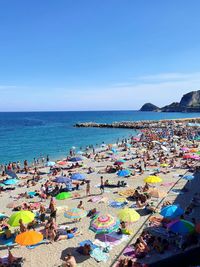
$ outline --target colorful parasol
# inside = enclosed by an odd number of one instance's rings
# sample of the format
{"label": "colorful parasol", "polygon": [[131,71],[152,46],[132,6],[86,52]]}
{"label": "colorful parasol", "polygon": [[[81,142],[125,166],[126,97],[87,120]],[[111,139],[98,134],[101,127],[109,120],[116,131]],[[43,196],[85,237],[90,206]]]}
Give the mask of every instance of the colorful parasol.
{"label": "colorful parasol", "polygon": [[87,216],[87,212],[85,210],[77,208],[72,208],[65,212],[64,216],[69,219],[79,219],[83,218]]}
{"label": "colorful parasol", "polygon": [[114,232],[115,231],[119,229],[120,223],[119,219],[117,219],[112,216],[108,214],[109,215],[100,215],[96,217],[97,218],[91,221],[89,229],[98,234],[102,234]]}

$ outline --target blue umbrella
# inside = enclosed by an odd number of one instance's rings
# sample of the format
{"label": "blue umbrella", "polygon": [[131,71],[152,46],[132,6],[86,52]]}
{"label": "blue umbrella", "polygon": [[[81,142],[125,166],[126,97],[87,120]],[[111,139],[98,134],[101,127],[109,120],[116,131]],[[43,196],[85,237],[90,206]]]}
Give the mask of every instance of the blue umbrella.
{"label": "blue umbrella", "polygon": [[32,191],[34,192],[28,192],[28,194],[30,197],[34,197],[36,194],[36,192]]}
{"label": "blue umbrella", "polygon": [[45,166],[50,167],[54,166],[56,163],[54,162],[48,161],[50,162],[47,162]]}
{"label": "blue umbrella", "polygon": [[5,185],[13,185],[18,183],[18,180],[16,179],[9,179],[3,182]]}
{"label": "blue umbrella", "polygon": [[85,176],[84,175],[79,173],[76,173],[72,175],[71,178],[73,180],[85,180]]}
{"label": "blue umbrella", "polygon": [[195,177],[192,175],[184,175],[182,178],[188,181],[190,181],[194,179]]}
{"label": "blue umbrella", "polygon": [[113,148],[110,150],[114,153],[117,153],[117,150],[114,148]]}
{"label": "blue umbrella", "polygon": [[72,158],[68,161],[75,162],[81,161],[84,160],[80,157],[74,157]]}
{"label": "blue umbrella", "polygon": [[129,170],[124,169],[119,171],[118,170],[117,174],[119,177],[123,177],[130,176],[130,174],[131,174]]}
{"label": "blue umbrella", "polygon": [[127,142],[126,147],[130,148],[131,146],[132,145],[128,143]]}
{"label": "blue umbrella", "polygon": [[6,174],[10,176],[10,177],[14,179],[17,178],[18,178],[18,177],[15,172],[8,170],[6,170]]}
{"label": "blue umbrella", "polygon": [[67,177],[63,176],[59,176],[58,178],[57,176],[55,180],[54,178],[54,182],[59,183],[66,183],[64,184],[71,182],[71,179]]}
{"label": "blue umbrella", "polygon": [[9,217],[4,214],[0,213],[0,219],[7,218]]}
{"label": "blue umbrella", "polygon": [[184,215],[184,210],[178,205],[170,205],[165,207],[161,210],[160,214],[165,218],[172,219],[174,219],[182,215],[183,213]]}

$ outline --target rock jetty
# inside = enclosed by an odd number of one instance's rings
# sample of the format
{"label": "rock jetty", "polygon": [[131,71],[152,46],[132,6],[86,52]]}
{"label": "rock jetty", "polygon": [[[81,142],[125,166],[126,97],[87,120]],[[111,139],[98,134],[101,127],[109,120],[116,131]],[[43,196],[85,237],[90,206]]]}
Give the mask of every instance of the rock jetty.
{"label": "rock jetty", "polygon": [[[128,121],[120,122],[106,123],[86,122],[81,123],[77,123],[73,126],[78,127],[84,127],[106,128],[120,128],[135,129],[139,129],[158,128],[166,128],[166,127],[171,125],[180,126],[186,125],[188,123],[193,123],[193,126],[200,123],[200,118],[186,118],[184,119],[180,119],[164,120],[160,120],[154,121],[156,120],[140,121]],[[199,127],[198,124],[197,127]]]}

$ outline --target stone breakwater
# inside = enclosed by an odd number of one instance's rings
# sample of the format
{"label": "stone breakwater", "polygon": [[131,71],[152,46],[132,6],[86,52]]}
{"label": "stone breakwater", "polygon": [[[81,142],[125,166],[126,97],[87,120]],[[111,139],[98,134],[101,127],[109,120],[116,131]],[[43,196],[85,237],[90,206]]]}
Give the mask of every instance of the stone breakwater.
{"label": "stone breakwater", "polygon": [[182,126],[188,124],[186,123],[190,123],[194,124],[191,126],[195,126],[199,127],[199,125],[194,125],[200,123],[200,118],[183,118],[185,119],[181,119],[161,120],[157,120],[135,121],[127,121],[108,123],[103,123],[89,122],[77,123],[73,126],[78,127],[84,127],[107,128],[118,128],[137,129],[156,128],[166,128],[166,127],[171,125],[176,126]]}

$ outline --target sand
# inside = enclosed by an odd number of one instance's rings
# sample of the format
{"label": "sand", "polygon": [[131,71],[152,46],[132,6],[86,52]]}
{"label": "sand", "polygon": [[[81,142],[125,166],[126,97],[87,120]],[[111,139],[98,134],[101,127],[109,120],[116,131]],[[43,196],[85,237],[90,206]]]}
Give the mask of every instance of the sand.
{"label": "sand", "polygon": [[[79,266],[87,267],[88,266],[100,266],[98,267],[112,266],[113,263],[125,247],[134,236],[129,236],[128,240],[117,246],[113,247],[109,254],[109,258],[107,262],[97,263],[94,259],[83,256],[76,252],[79,242],[89,239],[94,242],[96,234],[89,230],[90,219],[86,217],[77,223],[73,223],[64,217],[64,211],[66,207],[76,207],[81,199],[86,210],[89,210],[95,207],[102,214],[110,214],[114,216],[117,216],[119,209],[109,207],[107,203],[92,203],[87,201],[92,197],[86,197],[85,187],[84,185],[78,193],[82,196],[78,199],[69,199],[61,201],[57,201],[58,212],[57,223],[59,224],[66,224],[72,227],[76,226],[83,234],[72,239],[53,243],[54,244],[43,244],[31,250],[24,247],[16,246],[11,250],[15,256],[23,257],[25,258],[24,267],[46,266],[48,267],[59,266],[63,263],[62,259],[69,250],[75,257]],[[97,173],[108,165],[111,165],[109,161],[96,162],[92,159],[85,159],[83,163],[89,167],[95,167],[95,172],[91,174],[86,174],[87,170],[83,169],[79,169],[79,172],[84,173],[91,182],[91,193],[95,195],[100,194],[100,189],[96,187],[100,182],[100,176],[103,175]],[[32,188],[16,188],[16,190],[2,195],[0,199],[1,203],[1,212],[5,212],[8,216],[13,213],[10,209],[6,208],[7,204],[13,201],[13,196],[15,196],[19,193],[33,191],[41,186],[42,182],[39,182],[38,185]],[[144,185],[144,178],[150,174],[151,170],[146,172],[142,175],[136,175],[135,177],[127,178],[118,177],[116,174],[103,174],[104,180],[108,179],[112,181],[119,181],[123,180],[127,182],[129,187],[127,188],[135,188],[140,185]],[[175,183],[180,179],[177,175],[182,175],[187,171],[184,169],[169,169],[171,173],[158,175],[163,179],[163,182]],[[106,197],[111,201],[120,196],[116,192],[120,189],[109,189],[105,188],[105,193],[102,195]],[[132,229],[134,233],[138,232],[143,224],[147,219],[149,215],[142,215],[140,220],[132,225]],[[183,188],[186,183],[186,180],[180,180],[177,184],[175,188]],[[170,199],[172,202],[177,198],[177,194],[169,193],[166,199]],[[7,248],[1,248],[0,252],[0,256],[7,255]],[[188,194],[189,196],[182,200],[185,206],[188,202],[188,198],[192,197]],[[133,160],[125,162],[124,167],[125,167],[134,162]],[[162,187],[163,190],[170,191],[171,185],[166,187]],[[118,157],[122,157],[126,152],[119,152]],[[20,199],[20,202],[27,202],[27,199]],[[42,203],[48,206],[49,200]],[[34,198],[34,202],[41,200],[37,198]],[[156,200],[158,204],[161,200]],[[48,178],[45,174],[44,179]],[[132,205],[131,201],[128,206]],[[135,150],[132,147],[132,152]]]}

